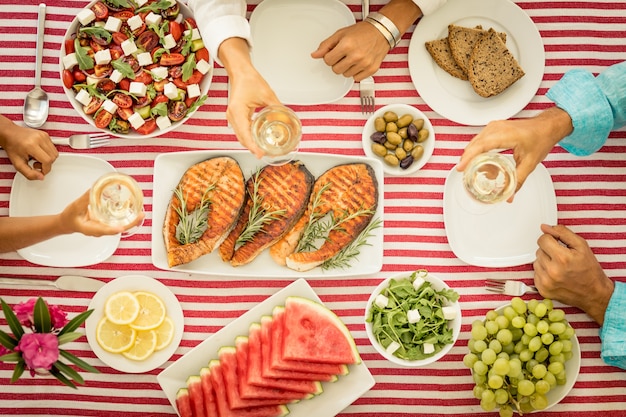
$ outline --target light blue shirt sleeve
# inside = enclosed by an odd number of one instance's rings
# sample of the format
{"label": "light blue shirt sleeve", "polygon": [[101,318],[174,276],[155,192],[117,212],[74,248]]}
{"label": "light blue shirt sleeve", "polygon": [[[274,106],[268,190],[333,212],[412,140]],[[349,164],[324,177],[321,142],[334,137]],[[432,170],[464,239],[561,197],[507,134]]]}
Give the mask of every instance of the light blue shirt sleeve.
{"label": "light blue shirt sleeve", "polygon": [[626,283],[619,282],[615,282],[615,288],[606,311],[603,325],[600,332],[600,337],[602,342],[601,357],[607,364],[626,369],[626,314]]}
{"label": "light blue shirt sleeve", "polygon": [[584,156],[592,154],[603,146],[610,132],[626,124],[626,62],[613,65],[596,77],[590,72],[580,69],[572,70],[566,73],[561,80],[548,91],[547,97],[555,102],[556,106],[566,111],[572,119],[574,130],[570,135],[561,140],[559,144],[569,152],[575,155]]}

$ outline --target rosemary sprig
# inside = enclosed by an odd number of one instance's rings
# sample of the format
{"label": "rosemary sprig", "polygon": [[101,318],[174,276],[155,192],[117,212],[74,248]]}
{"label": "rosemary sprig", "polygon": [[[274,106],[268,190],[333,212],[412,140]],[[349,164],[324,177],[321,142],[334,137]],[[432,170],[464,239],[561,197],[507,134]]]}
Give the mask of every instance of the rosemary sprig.
{"label": "rosemary sprig", "polygon": [[321,203],[321,197],[326,190],[333,184],[328,182],[316,193],[311,203],[311,208],[310,208],[308,221],[296,247],[295,252],[305,252],[315,250],[315,241],[327,235],[327,232],[324,227],[326,223],[320,223],[319,220],[325,215],[317,210]]}
{"label": "rosemary sprig", "polygon": [[236,240],[235,245],[237,247],[252,240],[255,235],[263,229],[264,225],[272,221],[277,220],[287,212],[283,209],[268,211],[269,208],[263,204],[263,197],[259,193],[259,186],[262,181],[260,177],[260,169],[254,175],[252,195],[251,193],[250,197],[252,201],[252,206],[248,216],[248,221],[245,228]]}
{"label": "rosemary sprig", "polygon": [[345,247],[333,257],[325,261],[320,267],[324,270],[339,268],[345,269],[350,266],[351,261],[357,257],[360,253],[360,248],[365,245],[369,245],[366,241],[373,235],[371,231],[382,226],[382,222],[378,217],[368,224],[355,240]]}
{"label": "rosemary sprig", "polygon": [[215,184],[211,184],[204,193],[201,199],[199,206],[191,212],[188,212],[186,200],[183,195],[182,187],[178,185],[174,192],[180,203],[180,207],[174,208],[180,219],[176,227],[176,237],[180,244],[184,245],[197,242],[208,228],[208,214],[211,202],[208,198],[208,193],[215,188]]}

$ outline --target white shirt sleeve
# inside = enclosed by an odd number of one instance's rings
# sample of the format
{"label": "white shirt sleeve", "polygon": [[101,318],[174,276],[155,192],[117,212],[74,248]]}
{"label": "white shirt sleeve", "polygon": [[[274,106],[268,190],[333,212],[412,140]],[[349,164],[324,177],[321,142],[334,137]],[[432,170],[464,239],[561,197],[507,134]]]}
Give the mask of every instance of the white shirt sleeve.
{"label": "white shirt sleeve", "polygon": [[221,65],[217,55],[218,49],[221,43],[228,38],[239,37],[245,39],[251,46],[251,39],[249,23],[246,18],[246,0],[189,0],[188,4],[193,13],[204,43],[213,59]]}
{"label": "white shirt sleeve", "polygon": [[412,0],[418,6],[419,6],[424,16],[432,13],[439,8],[445,4],[447,0]]}

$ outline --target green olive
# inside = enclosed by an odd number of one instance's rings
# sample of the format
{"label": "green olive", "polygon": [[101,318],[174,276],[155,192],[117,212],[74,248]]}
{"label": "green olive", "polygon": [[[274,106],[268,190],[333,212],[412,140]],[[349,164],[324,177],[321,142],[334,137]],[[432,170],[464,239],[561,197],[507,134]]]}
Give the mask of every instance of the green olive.
{"label": "green olive", "polygon": [[416,126],[418,130],[421,130],[423,128],[424,124],[424,119],[414,119],[412,123]]}
{"label": "green olive", "polygon": [[408,136],[408,131],[407,127],[403,127],[399,129],[397,133],[404,139],[406,139]]}
{"label": "green olive", "polygon": [[383,144],[385,148],[391,150],[395,150],[397,147],[398,146],[392,143],[387,140],[384,144]]}
{"label": "green olive", "polygon": [[388,151],[386,147],[382,145],[377,143],[373,143],[371,147],[372,150],[374,154],[379,156],[381,157],[385,157],[383,156],[387,155]]}
{"label": "green olive", "polygon": [[388,111],[383,114],[383,119],[387,122],[394,122],[398,120],[398,118],[397,114],[391,111]]}
{"label": "green olive", "polygon": [[396,132],[398,131],[398,127],[396,123],[394,122],[388,122],[386,125],[385,131],[388,132]]}
{"label": "green olive", "polygon": [[397,124],[400,128],[406,127],[407,126],[411,123],[413,122],[413,116],[409,114],[406,114],[404,115],[398,119]]}
{"label": "green olive", "polygon": [[394,132],[387,132],[387,141],[397,146],[402,144],[403,140],[403,139],[398,133]]}
{"label": "green olive", "polygon": [[398,158],[393,154],[387,154],[384,158],[384,162],[391,166],[398,166],[400,162]]}
{"label": "green olive", "polygon": [[381,132],[385,132],[386,128],[386,124],[385,120],[381,117],[379,117],[374,120],[374,127],[376,131]]}
{"label": "green olive", "polygon": [[410,152],[413,149],[414,145],[413,141],[409,139],[405,139],[402,146],[403,148],[406,152]]}
{"label": "green olive", "polygon": [[429,136],[429,132],[428,129],[421,129],[420,131],[419,129],[417,141],[420,143],[425,141]]}
{"label": "green olive", "polygon": [[424,149],[423,146],[419,145],[416,145],[411,152],[411,156],[413,156],[413,159],[416,161],[422,157],[424,153]]}
{"label": "green olive", "polygon": [[407,153],[403,148],[399,147],[397,149],[396,147],[395,153],[396,157],[400,160],[404,159],[407,155]]}

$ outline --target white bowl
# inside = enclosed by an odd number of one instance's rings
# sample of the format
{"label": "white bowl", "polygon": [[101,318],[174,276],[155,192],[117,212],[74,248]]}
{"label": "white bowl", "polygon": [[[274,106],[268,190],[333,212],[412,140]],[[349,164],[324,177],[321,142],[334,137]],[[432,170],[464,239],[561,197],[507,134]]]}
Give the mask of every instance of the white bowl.
{"label": "white bowl", "polygon": [[[184,118],[178,122],[174,122],[167,128],[162,130],[157,127],[155,131],[149,134],[144,135],[131,130],[128,134],[117,133],[110,130],[97,128],[92,117],[85,114],[83,110],[83,105],[75,99],[75,94],[72,89],[67,88],[61,83],[67,97],[70,102],[79,115],[94,128],[110,134],[114,136],[131,139],[137,139],[148,138],[162,135],[177,128],[187,121],[195,112],[191,112]],[[74,18],[65,33],[64,40],[61,45],[59,64],[59,72],[61,81],[64,68],[62,59],[65,55],[65,40],[72,38],[80,24],[77,18]],[[201,97],[207,95],[212,80],[213,72],[213,57],[209,56],[209,62],[211,69],[204,76],[200,84]],[[185,17],[193,17],[193,12],[184,4],[178,1],[180,8],[180,12]],[[84,7],[88,9],[100,0],[94,0]]]}
{"label": "white bowl", "polygon": [[[365,321],[366,332],[372,344],[378,353],[388,360],[398,365],[409,367],[419,367],[428,365],[433,363],[440,359],[447,354],[456,342],[459,336],[462,320],[461,308],[458,301],[452,304],[456,310],[456,317],[448,322],[448,327],[453,329],[453,341],[435,354],[425,359],[417,360],[406,360],[389,353],[380,345],[372,331],[372,323]],[[365,314],[366,321],[368,314],[375,299],[382,291],[388,287],[391,280],[411,277],[412,272],[404,272],[388,278],[381,282],[372,293],[367,303]],[[451,289],[445,282],[429,273],[424,279],[429,282],[435,290]]]}
{"label": "white bowl", "polygon": [[370,137],[375,131],[374,124],[375,118],[382,117],[385,112],[390,111],[394,112],[400,117],[406,114],[412,115],[414,119],[424,119],[424,128],[429,130],[429,136],[424,142],[420,143],[424,148],[424,152],[421,158],[415,161],[406,169],[389,165],[383,161],[383,169],[386,174],[399,176],[402,175],[410,175],[416,172],[424,166],[433,154],[435,143],[435,133],[432,124],[425,114],[418,109],[410,105],[404,104],[390,104],[379,109],[369,117],[364,126],[362,136],[363,149],[366,155],[373,158],[383,159],[372,151],[371,146],[373,142]]}

